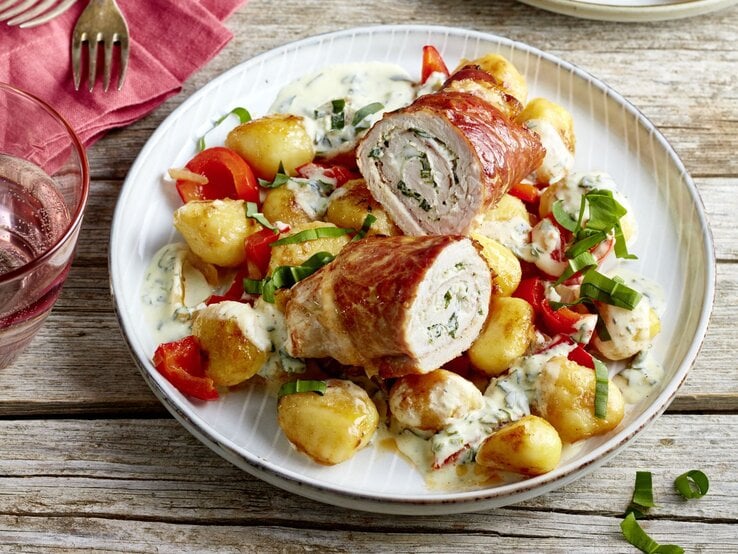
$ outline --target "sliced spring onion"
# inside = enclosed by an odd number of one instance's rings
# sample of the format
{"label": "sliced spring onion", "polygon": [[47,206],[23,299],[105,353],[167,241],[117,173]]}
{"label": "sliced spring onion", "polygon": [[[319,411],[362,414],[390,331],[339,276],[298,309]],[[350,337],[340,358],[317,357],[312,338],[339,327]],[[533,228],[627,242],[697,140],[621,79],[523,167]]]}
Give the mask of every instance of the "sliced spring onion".
{"label": "sliced spring onion", "polygon": [[353,229],[346,229],[335,227],[321,227],[317,228],[307,229],[280,239],[270,244],[272,247],[276,246],[306,242],[323,238],[329,238],[338,237],[353,232]]}
{"label": "sliced spring onion", "polygon": [[211,128],[203,135],[198,139],[197,146],[199,151],[206,149],[205,137],[208,133],[218,126],[231,115],[236,115],[239,119],[239,123],[246,123],[252,119],[248,110],[242,107],[236,107],[216,120]]}
{"label": "sliced spring onion", "polygon": [[651,472],[645,471],[637,471],[636,474],[635,486],[632,498],[627,510],[626,514],[632,512],[637,519],[642,518],[647,510],[655,506],[653,498],[652,483],[652,476]]}
{"label": "sliced spring onion", "polygon": [[360,240],[365,237],[371,226],[376,220],[376,217],[372,214],[367,214],[364,220],[361,228],[352,239],[352,241]]}
{"label": "sliced spring onion", "polygon": [[619,222],[614,226],[614,236],[615,240],[614,247],[614,251],[617,258],[624,259],[637,259],[637,256],[630,254],[627,248],[627,243],[623,234],[622,228]]}
{"label": "sliced spring onion", "polygon": [[363,107],[356,111],[352,120],[352,125],[355,127],[363,120],[367,117],[383,109],[384,105],[379,102],[373,102]]}
{"label": "sliced spring onion", "polygon": [[686,499],[702,498],[708,491],[709,487],[709,481],[706,475],[701,470],[691,470],[677,477],[674,482],[675,489]]}
{"label": "sliced spring onion", "polygon": [[614,199],[612,191],[604,189],[593,189],[585,195],[589,209],[589,218],[586,224],[587,228],[609,232],[628,211],[618,202]]}
{"label": "sliced spring onion", "polygon": [[262,213],[258,212],[258,208],[256,203],[252,202],[246,202],[245,207],[246,217],[254,219],[264,227],[272,230],[275,234],[279,234],[279,229],[275,226],[270,223]]}
{"label": "sliced spring onion", "polygon": [[341,113],[344,111],[345,107],[345,99],[336,99],[331,101],[332,109],[332,113],[335,114]]}
{"label": "sliced spring onion", "polygon": [[660,545],[655,541],[649,537],[647,533],[640,527],[633,513],[629,513],[620,525],[624,538],[631,544],[643,552],[649,554],[683,554],[684,550],[680,547],[675,545]]}
{"label": "sliced spring onion", "polygon": [[557,200],[552,206],[552,213],[556,221],[564,228],[572,232],[576,232],[578,230],[579,226],[578,222],[573,219],[563,208],[563,201]]}
{"label": "sliced spring onion", "polygon": [[290,176],[286,172],[284,168],[283,163],[280,161],[277,172],[273,181],[271,182],[267,181],[263,179],[259,179],[259,185],[265,188],[276,188],[285,184],[290,181]]}
{"label": "sliced spring onion", "polygon": [[597,267],[597,261],[593,255],[588,251],[585,251],[568,261],[568,266],[554,284],[554,286],[558,285],[578,273],[584,273],[593,268]]}
{"label": "sliced spring onion", "polygon": [[580,289],[580,298],[584,298],[603,302],[612,305],[630,310],[633,310],[638,304],[642,298],[641,294],[623,283],[622,279],[616,277],[612,279],[592,269],[585,273]]}
{"label": "sliced spring onion", "polygon": [[598,244],[607,239],[607,234],[602,231],[583,229],[577,235],[577,240],[567,249],[565,253],[568,258],[573,258],[596,247]]}
{"label": "sliced spring onion", "polygon": [[260,294],[264,300],[270,303],[274,303],[275,299],[275,290],[290,287],[305,278],[309,276],[334,259],[333,255],[327,252],[318,252],[312,256],[301,265],[297,266],[280,266],[275,269],[270,277],[260,280],[245,278],[243,284],[245,292],[251,294]]}
{"label": "sliced spring onion", "polygon": [[278,398],[292,394],[307,392],[314,392],[322,396],[327,389],[326,381],[316,380],[301,380],[297,380],[285,383],[280,388],[278,394]]}
{"label": "sliced spring onion", "polygon": [[600,419],[607,419],[607,414],[609,387],[608,370],[604,363],[594,357],[593,358],[595,369],[595,380],[594,416]]}

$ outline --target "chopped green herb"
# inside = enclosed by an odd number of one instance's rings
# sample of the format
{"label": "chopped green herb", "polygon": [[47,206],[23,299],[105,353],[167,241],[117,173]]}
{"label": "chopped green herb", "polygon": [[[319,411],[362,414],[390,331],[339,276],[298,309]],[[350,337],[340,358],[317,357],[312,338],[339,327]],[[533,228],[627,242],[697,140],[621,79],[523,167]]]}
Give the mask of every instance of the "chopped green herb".
{"label": "chopped green herb", "polygon": [[275,234],[279,234],[279,230],[276,226],[272,225],[262,213],[258,212],[258,208],[256,203],[252,202],[246,202],[245,207],[246,217],[254,219],[264,227],[272,230]]}
{"label": "chopped green herb", "polygon": [[709,487],[709,481],[706,475],[701,470],[691,470],[679,476],[675,480],[674,485],[677,491],[682,496],[686,499],[702,498],[708,491]]}
{"label": "chopped green herb", "polygon": [[342,236],[351,232],[353,232],[353,229],[346,229],[335,227],[320,227],[318,228],[314,228],[306,229],[297,233],[287,236],[271,243],[270,246],[273,247],[283,245],[301,243],[316,240],[323,238],[332,238]]}
{"label": "chopped green herb", "polygon": [[297,380],[285,383],[280,388],[278,394],[278,399],[288,395],[307,392],[314,392],[322,396],[327,391],[327,385],[325,381],[317,380],[301,380]]}
{"label": "chopped green herb", "polygon": [[270,277],[260,280],[244,279],[243,284],[245,292],[251,294],[260,294],[265,301],[274,303],[275,299],[274,293],[278,289],[290,287],[314,273],[319,269],[333,260],[334,256],[327,252],[318,252],[312,256],[301,265],[297,266],[280,266],[275,269]]}
{"label": "chopped green herb", "polygon": [[236,107],[216,120],[211,128],[203,135],[199,138],[197,144],[199,152],[206,148],[205,137],[208,133],[218,126],[231,115],[236,115],[239,119],[240,123],[246,123],[252,119],[249,111],[241,107]]}
{"label": "chopped green herb", "polygon": [[642,518],[649,509],[655,506],[652,489],[652,476],[651,472],[645,471],[636,471],[635,487],[631,501],[627,509],[626,514],[631,513],[638,519]]}
{"label": "chopped green herb", "polygon": [[552,213],[556,221],[564,228],[572,232],[577,231],[579,224],[563,209],[563,201],[557,200],[552,206]]}
{"label": "chopped green herb", "polygon": [[590,270],[584,276],[580,289],[580,298],[600,301],[612,305],[630,310],[633,310],[638,304],[642,298],[641,294],[623,283],[622,279],[616,277],[612,279],[602,274],[595,270]]}
{"label": "chopped green herb", "polygon": [[607,419],[607,414],[609,386],[608,372],[607,368],[603,362],[593,357],[595,368],[595,387],[594,410],[595,417],[602,419]]}
{"label": "chopped green herb", "polygon": [[335,114],[341,113],[344,111],[345,107],[345,100],[343,99],[336,99],[331,101],[332,107],[332,113]]}
{"label": "chopped green herb", "polygon": [[450,290],[447,290],[444,296],[445,305],[444,303],[444,309],[448,308],[452,299],[452,296]]}
{"label": "chopped green herb", "polygon": [[586,251],[573,258],[569,259],[567,267],[554,284],[556,286],[578,273],[584,273],[593,268],[597,267],[597,261],[593,255],[588,251]]}
{"label": "chopped green herb", "polygon": [[383,109],[384,105],[378,102],[374,102],[367,105],[363,107],[356,111],[352,120],[352,125],[355,127],[363,120],[367,117]]}
{"label": "chopped green herb", "polygon": [[281,186],[285,184],[290,181],[290,176],[286,172],[284,168],[283,163],[280,161],[277,172],[273,181],[270,182],[263,179],[259,179],[259,185],[265,188],[276,188]]}
{"label": "chopped green herb", "polygon": [[402,181],[398,181],[397,186],[398,190],[405,196],[408,197],[413,198],[419,202],[419,207],[423,210],[427,212],[431,209],[431,207],[427,200],[419,193],[411,189]]}
{"label": "chopped green herb", "polygon": [[647,533],[640,527],[633,513],[629,513],[620,525],[624,538],[631,544],[643,552],[649,554],[683,554],[684,550],[680,547],[675,545],[660,545],[655,541],[649,537]]}
{"label": "chopped green herb", "polygon": [[369,152],[368,157],[376,159],[379,159],[382,155],[382,151],[379,147],[375,147]]}
{"label": "chopped green herb", "polygon": [[372,224],[376,221],[376,217],[371,214],[367,214],[364,219],[362,226],[353,238],[352,241],[360,240],[364,238],[370,229]]}

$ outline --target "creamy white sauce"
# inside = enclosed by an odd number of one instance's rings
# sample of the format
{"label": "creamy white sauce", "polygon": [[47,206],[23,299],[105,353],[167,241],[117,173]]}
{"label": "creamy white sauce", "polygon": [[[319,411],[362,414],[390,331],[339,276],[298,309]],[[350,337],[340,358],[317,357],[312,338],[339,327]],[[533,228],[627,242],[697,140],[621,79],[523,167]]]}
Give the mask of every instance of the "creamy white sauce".
{"label": "creamy white sauce", "polygon": [[285,184],[286,188],[294,193],[295,200],[299,207],[313,220],[318,220],[324,216],[328,207],[328,198],[333,191],[334,186],[322,181],[296,178],[292,178]]}
{"label": "creamy white sauce", "polygon": [[525,121],[525,126],[537,134],[546,151],[543,162],[530,178],[534,182],[539,182],[553,184],[558,182],[569,174],[574,165],[574,157],[572,153],[566,146],[561,136],[555,127],[549,121],[538,119]]}
{"label": "creamy white sauce", "polygon": [[656,391],[664,376],[664,369],[662,365],[655,357],[650,349],[646,349],[636,355],[629,366],[622,370],[619,374],[614,377],[613,381],[621,391],[625,402],[629,404],[636,404],[647,398]]}
{"label": "creamy white sauce", "polygon": [[[269,110],[272,113],[289,113],[303,117],[307,131],[313,140],[318,154],[326,156],[351,150],[369,127],[379,120],[384,112],[394,110],[410,104],[416,96],[416,84],[399,65],[377,62],[337,64],[300,78],[286,85],[279,93]],[[354,117],[362,108],[376,102],[382,103],[383,108],[353,124]],[[333,100],[341,100],[346,103],[340,108],[333,104]],[[335,116],[342,117],[344,124],[338,124]]]}
{"label": "creamy white sauce", "polygon": [[157,344],[176,340],[190,334],[193,314],[203,306],[202,302],[209,297],[212,291],[203,274],[186,261],[190,249],[183,243],[166,244],[154,255],[145,274],[141,295],[143,310]]}
{"label": "creamy white sauce", "polygon": [[530,233],[532,229],[529,220],[516,216],[509,219],[501,220],[482,220],[477,228],[477,232],[502,244],[509,249],[519,258],[523,259],[530,246]]}
{"label": "creamy white sauce", "polygon": [[273,379],[283,373],[301,373],[305,371],[305,364],[303,360],[289,356],[286,351],[285,344],[287,340],[287,329],[284,314],[274,305],[259,298],[254,304],[254,310],[257,314],[259,323],[267,334],[270,342],[268,349],[269,355],[266,361],[257,374],[267,379]]}

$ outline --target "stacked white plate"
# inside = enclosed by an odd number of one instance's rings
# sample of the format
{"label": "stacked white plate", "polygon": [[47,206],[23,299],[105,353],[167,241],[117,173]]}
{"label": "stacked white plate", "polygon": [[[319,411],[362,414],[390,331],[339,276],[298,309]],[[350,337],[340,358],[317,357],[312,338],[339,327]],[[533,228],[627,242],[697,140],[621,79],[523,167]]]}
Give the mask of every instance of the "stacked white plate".
{"label": "stacked white plate", "polygon": [[601,20],[630,22],[668,20],[700,15],[725,8],[737,4],[738,0],[521,0],[523,3],[551,11],[576,17]]}

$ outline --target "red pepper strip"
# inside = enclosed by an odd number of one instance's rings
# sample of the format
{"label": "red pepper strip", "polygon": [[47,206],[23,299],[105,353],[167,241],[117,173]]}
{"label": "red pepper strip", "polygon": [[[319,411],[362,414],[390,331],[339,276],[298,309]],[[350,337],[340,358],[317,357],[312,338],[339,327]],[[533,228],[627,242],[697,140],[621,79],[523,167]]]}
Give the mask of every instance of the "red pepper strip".
{"label": "red pepper strip", "polygon": [[521,282],[513,296],[524,299],[533,306],[535,312],[540,324],[549,335],[554,335],[561,334],[568,335],[576,331],[575,325],[584,316],[566,307],[562,307],[554,311],[545,295],[545,285],[542,279],[536,278],[529,278],[521,281]]}
{"label": "red pepper strip", "polygon": [[177,390],[186,395],[203,400],[217,399],[219,396],[212,379],[205,376],[200,349],[195,336],[188,336],[180,340],[159,345],[153,357],[153,361],[156,368]]}
{"label": "red pepper strip", "polygon": [[455,462],[470,448],[470,444],[465,444],[461,449],[452,454],[444,460],[439,463],[438,461],[432,465],[432,469],[436,470],[451,463]]}
{"label": "red pepper strip", "polygon": [[519,183],[514,185],[509,189],[508,193],[518,198],[526,203],[533,203],[539,200],[539,189],[535,185],[524,183]]}
{"label": "red pepper strip", "polygon": [[443,73],[445,78],[448,78],[450,74],[442,57],[436,48],[430,44],[423,47],[421,75],[421,83],[425,83],[432,73],[437,72]]}
{"label": "red pepper strip", "polygon": [[183,203],[193,200],[212,200],[228,198],[237,199],[242,199],[248,202],[259,202],[259,192],[258,183],[249,165],[234,151],[224,147],[214,147],[201,151],[186,164],[186,168],[194,173],[204,175],[208,180],[208,184],[200,184],[192,181],[178,180],[176,186]]}
{"label": "red pepper strip", "polygon": [[247,264],[254,270],[248,274],[252,278],[262,278],[267,274],[271,253],[270,244],[278,239],[279,235],[270,230],[265,228],[248,236],[245,240],[245,248]]}
{"label": "red pepper strip", "polygon": [[580,365],[595,370],[594,361],[592,355],[587,352],[581,345],[572,340],[569,336],[559,335],[549,346],[544,349],[544,351],[550,349],[563,343],[574,345],[574,347],[567,356],[568,359]]}
{"label": "red pepper strip", "polygon": [[342,165],[332,165],[314,162],[312,162],[296,168],[298,175],[304,178],[311,179],[324,177],[335,180],[335,186],[340,187],[350,180],[355,179],[361,176]]}

